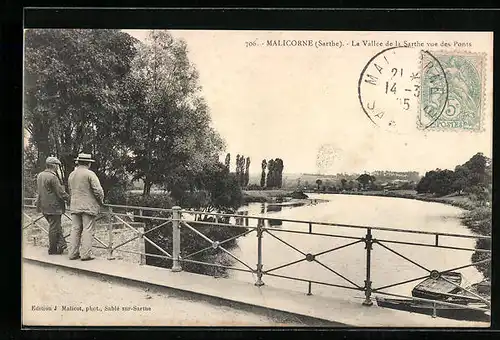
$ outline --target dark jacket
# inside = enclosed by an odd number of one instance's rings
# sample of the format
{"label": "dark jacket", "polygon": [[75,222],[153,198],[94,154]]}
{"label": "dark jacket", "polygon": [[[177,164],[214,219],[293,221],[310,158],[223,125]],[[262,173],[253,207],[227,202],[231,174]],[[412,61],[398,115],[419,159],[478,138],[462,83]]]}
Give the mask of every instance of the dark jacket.
{"label": "dark jacket", "polygon": [[65,191],[64,187],[60,181],[58,176],[51,170],[47,169],[37,175],[37,196],[36,201],[37,211],[50,215],[59,215],[65,213],[65,201],[69,200],[69,196]]}
{"label": "dark jacket", "polygon": [[104,197],[104,193],[97,175],[89,169],[79,165],[69,176],[68,182],[69,186],[69,190],[71,197],[71,204],[70,209],[72,213],[86,213],[92,215],[97,215],[103,202]]}

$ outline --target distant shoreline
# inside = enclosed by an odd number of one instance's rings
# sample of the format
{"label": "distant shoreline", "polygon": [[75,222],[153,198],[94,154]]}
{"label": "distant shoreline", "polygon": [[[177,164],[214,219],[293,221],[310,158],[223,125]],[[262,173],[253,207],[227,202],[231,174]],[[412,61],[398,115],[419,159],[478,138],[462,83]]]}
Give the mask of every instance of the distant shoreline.
{"label": "distant shoreline", "polygon": [[[445,204],[468,210],[473,210],[478,206],[465,196],[436,197],[416,194],[416,191],[410,190],[394,190],[392,191],[365,191],[325,192],[320,192],[316,191],[312,192],[305,192],[305,194],[318,194],[341,195],[354,195],[363,196],[386,197],[410,199],[428,202]],[[278,189],[274,190],[244,190],[244,200],[245,204],[250,203],[263,203],[278,204],[277,199],[287,199],[293,190]]]}
{"label": "distant shoreline", "polygon": [[440,203],[449,205],[467,210],[473,210],[478,206],[465,196],[436,197],[430,196],[420,195],[415,192],[405,190],[403,191],[366,191],[335,193],[330,194],[345,195],[359,195],[363,196],[386,197],[399,198],[416,200],[435,203]]}

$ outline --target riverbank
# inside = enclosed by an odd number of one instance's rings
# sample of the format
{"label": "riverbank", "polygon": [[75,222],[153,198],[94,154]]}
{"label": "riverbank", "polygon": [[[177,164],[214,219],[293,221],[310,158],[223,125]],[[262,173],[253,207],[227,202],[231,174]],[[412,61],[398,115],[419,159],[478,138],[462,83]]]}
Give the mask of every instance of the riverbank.
{"label": "riverbank", "polygon": [[[465,210],[473,210],[479,206],[466,196],[451,196],[437,197],[425,194],[417,194],[417,192],[413,190],[392,190],[390,191],[359,191],[329,192],[315,192],[313,193],[337,195],[358,195],[412,199],[428,202],[441,203],[450,205],[461,208]],[[263,203],[278,203],[290,201],[291,199],[292,190],[277,189],[275,190],[244,190],[244,203],[251,203],[256,202]]]}
{"label": "riverbank", "polygon": [[249,190],[243,191],[243,197],[244,205],[251,203],[267,203],[267,208],[298,207],[306,205],[313,205],[329,201],[324,199],[312,199],[307,197],[307,195],[301,192],[297,192],[279,189],[274,190]]}
{"label": "riverbank", "polygon": [[391,191],[368,191],[346,192],[338,193],[336,194],[349,195],[363,195],[367,196],[390,197],[397,198],[412,199],[421,201],[439,203],[446,204],[461,208],[465,210],[473,210],[479,206],[471,200],[466,196],[452,196],[436,197],[432,195],[424,194],[419,194],[413,190],[393,190]]}

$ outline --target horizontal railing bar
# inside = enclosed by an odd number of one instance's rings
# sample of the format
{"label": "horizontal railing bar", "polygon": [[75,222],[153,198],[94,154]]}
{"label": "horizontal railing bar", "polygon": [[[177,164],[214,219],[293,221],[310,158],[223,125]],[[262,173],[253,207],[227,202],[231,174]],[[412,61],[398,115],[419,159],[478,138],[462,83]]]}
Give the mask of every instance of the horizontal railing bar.
{"label": "horizontal railing bar", "polygon": [[131,253],[139,255],[149,256],[151,257],[162,258],[171,260],[172,258],[164,255],[160,255],[148,253],[129,250],[121,249],[116,249],[117,252]]}
{"label": "horizontal railing bar", "polygon": [[219,223],[214,221],[214,222],[203,221],[185,220],[185,219],[182,221],[186,221],[195,224],[209,225],[227,227],[232,227],[250,229],[257,229],[257,227],[251,226],[247,226],[232,224]]}
{"label": "horizontal railing bar", "polygon": [[[110,223],[108,222],[104,222],[106,223],[100,223],[95,225],[98,226],[107,226],[111,224],[112,225],[123,225],[123,223],[121,222],[114,222]],[[144,222],[129,222],[127,223],[134,224],[141,224]]]}
{"label": "horizontal railing bar", "polygon": [[[491,236],[457,234],[451,233],[433,232],[401,229],[397,228],[377,227],[373,226],[353,225],[325,222],[288,219],[279,218],[280,221],[287,222],[327,226],[357,229],[369,229],[383,231],[405,233],[439,236],[474,239],[491,239]],[[199,214],[230,217],[250,219],[276,220],[276,218],[271,217],[248,215],[229,214],[212,212],[204,212],[192,210],[184,210],[180,213],[192,214]],[[144,210],[157,211],[172,212],[172,209],[155,208],[134,206],[116,205],[107,205],[107,207],[128,208],[138,210]],[[138,217],[142,217],[146,218],[146,216],[136,216]],[[209,224],[216,224],[215,222]]]}
{"label": "horizontal railing bar", "polygon": [[116,208],[120,208],[136,210],[145,210],[154,211],[167,212],[171,212],[174,211],[170,208],[156,208],[152,207],[132,206],[124,205],[108,204],[103,205],[106,207]]}
{"label": "horizontal railing bar", "polygon": [[[488,239],[492,238],[488,236],[476,235],[471,235],[435,232],[431,232],[414,230],[408,230],[396,228],[378,227],[367,226],[359,225],[353,225],[336,223],[324,222],[319,222],[303,220],[299,220],[279,218],[280,220],[284,222],[289,222],[306,224],[310,223],[316,225],[331,226],[347,228],[360,229],[367,229],[369,228],[373,230],[396,232],[409,233],[423,234],[428,235],[435,235],[451,237],[464,238],[469,238],[476,239],[480,238],[484,239]],[[201,214],[222,216],[229,217],[235,217],[253,219],[276,220],[278,218],[272,217],[267,217],[251,215],[246,215],[228,214],[212,212],[204,212],[189,210],[182,210],[182,212],[190,214]]]}
{"label": "horizontal railing bar", "polygon": [[359,291],[363,290],[363,288],[355,288],[357,287],[339,285],[325,282],[310,280],[298,278],[291,277],[283,275],[269,273],[265,275],[276,277],[292,280],[304,282],[310,283],[309,282],[322,285],[340,288],[342,288]]}
{"label": "horizontal railing bar", "polygon": [[381,242],[400,244],[410,245],[421,246],[436,248],[440,248],[456,250],[470,251],[474,251],[486,253],[491,253],[491,250],[482,249],[468,248],[459,247],[445,246],[440,245],[436,246],[435,244],[429,244],[419,243],[400,241],[381,239],[376,239],[376,241]]}
{"label": "horizontal railing bar", "polygon": [[322,236],[351,239],[361,240],[365,237],[363,236],[359,236],[361,237],[343,235],[331,234],[318,233],[312,232],[313,233],[306,232],[287,229],[275,228],[266,227],[262,227],[263,230],[269,230],[283,232],[301,234],[307,235]]}
{"label": "horizontal railing bar", "polygon": [[488,312],[491,310],[489,309],[481,308],[468,305],[458,304],[451,303],[438,300],[434,300],[407,296],[398,294],[383,292],[377,292],[377,294],[392,296],[396,297],[405,298],[417,301],[427,302],[434,303],[437,305],[442,305],[446,306],[459,307],[475,310]]}
{"label": "horizontal railing bar", "polygon": [[[165,217],[147,216],[141,216],[137,215],[131,216],[124,213],[118,213],[112,212],[110,215],[112,216],[131,217],[143,219],[157,220],[166,221],[170,221],[173,219],[170,217]],[[130,223],[143,223],[141,222],[131,222],[130,220]]]}
{"label": "horizontal railing bar", "polygon": [[242,268],[232,267],[221,265],[211,263],[200,261],[185,259],[179,259],[179,261],[205,265],[218,267],[232,270],[246,272],[250,273],[254,273],[254,271],[252,270],[244,269]]}

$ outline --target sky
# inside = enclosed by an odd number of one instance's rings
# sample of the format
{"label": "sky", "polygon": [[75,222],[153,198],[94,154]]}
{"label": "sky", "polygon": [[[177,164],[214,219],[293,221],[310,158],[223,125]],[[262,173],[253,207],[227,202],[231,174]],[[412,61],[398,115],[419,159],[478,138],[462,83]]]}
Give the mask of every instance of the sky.
{"label": "sky", "polygon": [[[231,153],[233,166],[236,154],[244,154],[252,159],[250,173],[259,174],[262,159],[283,158],[286,173],[312,173],[335,174],[341,172],[361,172],[378,170],[411,171],[423,172],[438,168],[452,168],[466,161],[478,151],[491,158],[492,150],[492,33],[377,32],[231,31],[173,30],[172,35],[187,41],[189,58],[197,67],[202,92],[210,109],[212,124],[226,142],[226,150],[221,156],[222,161],[227,151]],[[389,131],[374,125],[363,111],[358,96],[358,82],[361,72],[372,56],[386,48],[382,46],[354,47],[355,43],[363,40],[380,42],[391,41],[449,42],[458,46],[467,46],[467,51],[487,53],[483,70],[484,112],[484,128],[482,132],[444,131],[424,131],[413,128]],[[317,47],[266,46],[268,40],[304,40],[343,43],[342,47]],[[140,40],[145,40],[148,30],[123,30]],[[255,42],[258,46],[246,46],[246,42]],[[441,45],[436,50],[447,49]]]}

